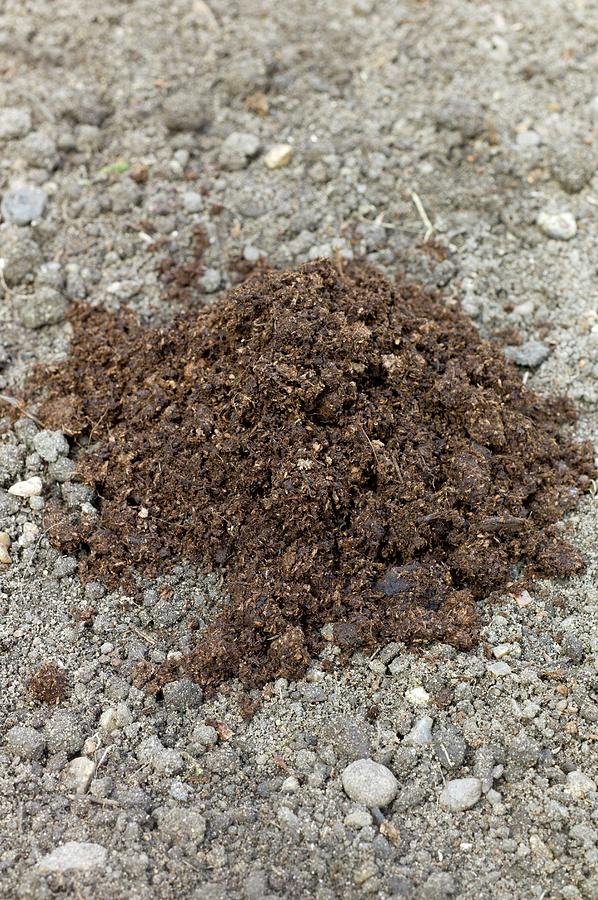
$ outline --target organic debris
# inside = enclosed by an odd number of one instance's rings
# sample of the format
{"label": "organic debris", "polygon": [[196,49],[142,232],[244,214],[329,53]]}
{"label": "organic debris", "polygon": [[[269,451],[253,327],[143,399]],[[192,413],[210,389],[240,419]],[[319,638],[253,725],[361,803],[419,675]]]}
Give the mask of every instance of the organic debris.
{"label": "organic debris", "polygon": [[522,576],[569,575],[582,569],[582,559],[553,525],[589,488],[594,471],[590,444],[573,442],[564,425],[574,417],[567,401],[541,398],[523,385],[519,373],[496,346],[483,340],[466,316],[415,284],[390,283],[366,265],[317,261],[293,272],[257,274],[207,310],[184,315],[166,332],[145,328],[131,315],[77,306],[70,316],[74,331],[69,360],[44,376],[46,421],[90,440],[80,458],[80,476],[97,490],[99,514],[51,531],[62,548],[84,548],[83,573],[113,585],[130,579],[134,571],[153,576],[183,558],[226,569],[230,599],[189,656],[159,673],[163,681],[185,674],[210,687],[235,676],[251,687],[277,677],[299,678],[324,643],[320,630],[325,624],[344,649],[372,648],[392,641],[419,642],[443,640],[465,650],[477,642],[479,623],[476,602],[495,590],[509,588]]}

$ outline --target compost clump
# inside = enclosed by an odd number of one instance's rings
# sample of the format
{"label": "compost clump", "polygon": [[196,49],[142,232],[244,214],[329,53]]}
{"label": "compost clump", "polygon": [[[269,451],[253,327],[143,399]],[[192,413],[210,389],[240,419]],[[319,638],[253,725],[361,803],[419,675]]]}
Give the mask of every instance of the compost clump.
{"label": "compost clump", "polygon": [[594,473],[591,446],[572,440],[567,425],[574,415],[567,401],[541,397],[524,386],[520,374],[496,346],[484,340],[463,313],[417,285],[389,281],[368,266],[315,261],[296,271],[258,273],[210,308],[181,317],[167,330],[152,330],[131,315],[78,306],[70,313],[74,332],[68,361],[43,376],[50,422],[88,441],[79,458],[79,475],[97,491],[99,512],[51,531],[61,547],[82,549],[84,577],[100,577],[115,586],[138,573],[156,575],[183,558],[225,570],[230,600],[177,668],[209,688],[235,676],[251,687],[277,677],[299,678],[322,645],[322,625],[344,649],[372,648],[394,640],[415,643],[443,640],[465,650],[477,642],[479,627],[478,601],[496,590],[510,589],[523,576],[571,575],[584,563],[555,524],[589,486]]}

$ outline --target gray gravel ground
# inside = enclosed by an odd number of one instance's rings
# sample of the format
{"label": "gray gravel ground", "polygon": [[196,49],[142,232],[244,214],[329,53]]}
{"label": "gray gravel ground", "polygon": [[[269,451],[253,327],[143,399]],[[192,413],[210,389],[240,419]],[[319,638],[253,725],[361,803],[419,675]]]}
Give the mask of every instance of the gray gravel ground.
{"label": "gray gravel ground", "polygon": [[[279,4],[250,0],[4,0],[0,9],[0,172],[1,210],[0,393],[14,395],[36,361],[60,359],[69,343],[64,308],[73,297],[113,308],[127,303],[152,322],[168,322],[177,304],[164,302],[155,264],[165,252],[183,260],[197,224],[209,233],[204,286],[208,303],[230,284],[236,257],[288,266],[319,255],[362,252],[391,275],[399,270],[445,289],[449,302],[460,302],[486,334],[500,334],[535,389],[568,392],[581,407],[580,433],[598,441],[598,115],[596,33],[598,6],[591,0],[488,3],[366,0]],[[250,724],[239,717],[237,684],[208,702],[193,685],[175,684],[157,701],[132,686],[132,669],[140,659],[159,661],[192,645],[194,621],[207,622],[224,593],[220,578],[182,565],[170,576],[146,585],[143,607],[99,584],[79,585],[76,559],[57,556],[40,526],[44,503],[58,493],[73,507],[96,501],[73,478],[67,445],[23,418],[14,426],[0,418],[0,660],[0,895],[9,898],[336,898],[598,898],[598,673],[596,497],[587,497],[566,525],[589,562],[587,573],[566,583],[548,582],[485,606],[484,642],[469,655],[438,644],[415,654],[395,644],[327,675],[316,661],[305,683],[275,682]],[[58,707],[39,705],[26,690],[26,679],[47,659],[65,668],[71,696]],[[426,214],[447,258],[424,243]],[[26,480],[19,497],[7,489]]]}

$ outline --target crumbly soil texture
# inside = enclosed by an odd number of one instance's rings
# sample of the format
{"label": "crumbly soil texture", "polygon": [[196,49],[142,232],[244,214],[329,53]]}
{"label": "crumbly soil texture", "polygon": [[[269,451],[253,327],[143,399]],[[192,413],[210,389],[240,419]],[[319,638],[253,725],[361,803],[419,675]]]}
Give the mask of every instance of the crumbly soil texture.
{"label": "crumbly soil texture", "polygon": [[99,514],[66,516],[54,507],[48,517],[51,536],[62,550],[85,550],[81,571],[116,587],[135,572],[159,575],[183,558],[226,569],[231,599],[183,663],[170,667],[172,680],[181,669],[205,687],[235,676],[251,687],[279,677],[299,678],[322,645],[322,625],[342,648],[371,649],[396,641],[407,643],[443,640],[465,650],[479,637],[477,602],[495,590],[513,588],[521,575],[566,576],[582,570],[582,559],[553,526],[565,511],[573,509],[594,475],[592,444],[572,441],[562,423],[572,416],[567,402],[543,398],[523,385],[521,375],[496,345],[482,339],[466,315],[417,285],[388,281],[369,266],[321,260],[293,272],[258,274],[206,311],[182,316],[167,330],[152,330],[129,315],[78,306],[71,316],[74,332],[67,362],[37,377],[45,386],[45,423],[85,439],[78,472],[99,497]]}
{"label": "crumbly soil texture", "polygon": [[[4,0],[0,5],[0,397],[0,488],[0,897],[23,900],[598,900],[598,483],[589,470],[584,441],[598,448],[598,106],[596,74],[596,0],[442,0],[295,0],[291,4],[256,0]],[[25,386],[42,370],[55,372],[31,402]]]}

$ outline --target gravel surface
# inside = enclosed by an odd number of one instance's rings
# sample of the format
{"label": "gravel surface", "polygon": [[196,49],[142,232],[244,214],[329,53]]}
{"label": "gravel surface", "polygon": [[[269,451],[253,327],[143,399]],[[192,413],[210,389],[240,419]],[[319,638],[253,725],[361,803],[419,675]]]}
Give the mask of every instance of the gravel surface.
{"label": "gravel surface", "polygon": [[[595,2],[480,3],[365,0],[280,5],[248,0],[6,2],[0,10],[0,260],[0,394],[15,397],[36,362],[62,359],[70,336],[64,317],[69,300],[134,309],[152,324],[167,324],[187,300],[165,289],[159,261],[187,262],[200,225],[208,238],[198,282],[208,303],[262,257],[282,267],[327,254],[341,260],[361,252],[391,276],[398,271],[445,290],[448,302],[460,303],[484,333],[498,336],[535,390],[568,392],[580,407],[579,434],[598,442],[598,212]],[[29,419],[0,418],[0,631],[2,698],[0,721],[0,894],[10,898],[312,898],[597,898],[598,591],[596,587],[598,504],[591,495],[567,521],[572,540],[589,561],[586,574],[562,583],[544,581],[485,605],[482,644],[467,655],[440,644],[415,652],[394,644],[329,673],[320,664],[338,653],[332,642],[301,683],[278,681],[266,689],[251,721],[241,718],[237,683],[209,700],[193,685],[177,681],[155,699],[133,685],[135,666],[186,650],[225,597],[220,577],[181,563],[170,576],[143,584],[144,604],[95,582],[80,586],[76,559],[50,549],[42,521],[44,506],[53,496],[92,515],[97,499],[73,478],[72,450],[65,438]],[[44,662],[63,668],[69,695],[56,706],[39,700],[28,682]]]}

